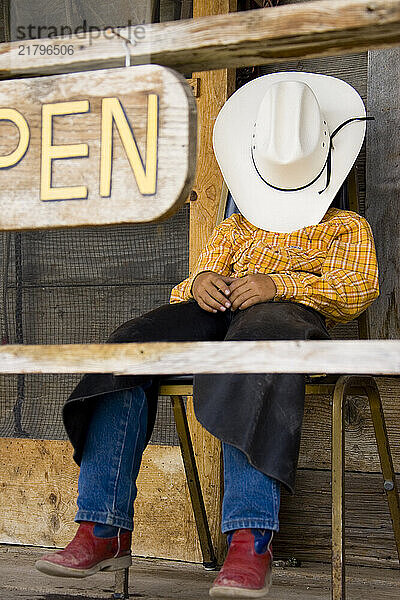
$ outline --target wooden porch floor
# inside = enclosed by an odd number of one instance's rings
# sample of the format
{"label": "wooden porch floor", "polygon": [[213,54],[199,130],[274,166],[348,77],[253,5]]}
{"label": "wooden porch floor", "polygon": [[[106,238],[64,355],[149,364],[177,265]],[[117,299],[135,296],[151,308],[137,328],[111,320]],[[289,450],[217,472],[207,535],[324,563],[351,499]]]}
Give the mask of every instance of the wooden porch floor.
{"label": "wooden porch floor", "polygon": [[[0,600],[94,600],[111,598],[114,576],[109,573],[101,573],[83,580],[67,579],[48,577],[37,572],[33,567],[35,560],[46,551],[40,548],[0,545]],[[208,596],[208,589],[217,573],[205,571],[201,565],[196,564],[154,559],[134,558],[130,579],[130,600],[207,600]],[[330,600],[330,565],[318,563],[306,563],[299,567],[275,566],[274,571],[274,583],[269,596],[270,600]],[[400,571],[365,567],[348,567],[347,580],[347,600],[394,600],[400,598]]]}

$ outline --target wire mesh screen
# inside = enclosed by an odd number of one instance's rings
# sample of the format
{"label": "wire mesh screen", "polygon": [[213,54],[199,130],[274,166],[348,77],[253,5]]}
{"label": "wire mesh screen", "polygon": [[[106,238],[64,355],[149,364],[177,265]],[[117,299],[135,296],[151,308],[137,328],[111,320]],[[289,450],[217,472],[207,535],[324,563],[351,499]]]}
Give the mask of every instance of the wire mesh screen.
{"label": "wire mesh screen", "polygon": [[[0,318],[2,343],[49,344],[104,342],[117,326],[168,301],[172,287],[188,275],[188,260],[189,204],[171,218],[159,223],[73,230],[45,230],[17,233],[1,233],[1,275],[2,303]],[[0,376],[0,437],[28,437],[44,439],[66,439],[61,418],[61,407],[81,375],[34,375]],[[177,445],[174,422],[168,398],[160,398],[158,415],[151,443]]]}

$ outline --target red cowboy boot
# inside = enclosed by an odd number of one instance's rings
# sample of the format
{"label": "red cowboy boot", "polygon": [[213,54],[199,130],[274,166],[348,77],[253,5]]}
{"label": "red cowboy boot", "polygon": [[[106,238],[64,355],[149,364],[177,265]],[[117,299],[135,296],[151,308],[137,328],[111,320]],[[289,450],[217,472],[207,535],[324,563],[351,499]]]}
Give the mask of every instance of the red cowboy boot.
{"label": "red cowboy boot", "polygon": [[208,594],[213,597],[238,598],[263,598],[268,592],[272,582],[272,549],[270,541],[263,552],[259,553],[258,541],[251,529],[238,529],[233,534],[226,559]]}
{"label": "red cowboy boot", "polygon": [[131,565],[131,548],[132,532],[126,532],[113,537],[97,537],[93,531],[96,522],[81,522],[75,537],[63,550],[45,555],[35,563],[36,569],[48,575],[83,578],[102,570],[107,571],[113,571],[126,568]]}

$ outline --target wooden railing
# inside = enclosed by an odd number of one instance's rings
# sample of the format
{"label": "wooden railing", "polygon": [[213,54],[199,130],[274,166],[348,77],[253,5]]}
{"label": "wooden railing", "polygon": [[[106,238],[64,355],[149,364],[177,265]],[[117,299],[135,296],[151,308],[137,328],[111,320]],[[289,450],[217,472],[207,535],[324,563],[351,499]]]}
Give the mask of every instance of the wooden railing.
{"label": "wooden railing", "polygon": [[232,372],[243,373],[275,372],[386,374],[400,374],[400,340],[361,340],[325,341],[289,341],[171,342],[108,344],[32,345],[8,345],[0,347],[0,373],[49,373],[112,372],[116,374],[161,374],[220,373]]}

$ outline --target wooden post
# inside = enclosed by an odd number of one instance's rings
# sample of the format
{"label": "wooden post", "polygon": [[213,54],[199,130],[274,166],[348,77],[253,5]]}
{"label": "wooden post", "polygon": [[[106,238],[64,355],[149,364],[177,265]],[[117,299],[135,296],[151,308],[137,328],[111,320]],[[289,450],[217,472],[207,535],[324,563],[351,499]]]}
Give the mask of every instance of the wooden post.
{"label": "wooden post", "polygon": [[[231,68],[211,71],[197,72],[193,74],[193,78],[199,78],[200,95],[197,100],[198,118],[198,146],[197,169],[194,188],[196,200],[191,203],[190,224],[189,268],[192,272],[201,250],[207,241],[216,223],[218,208],[223,186],[223,179],[214,155],[212,145],[212,132],[216,116],[227,99],[235,90],[236,69]],[[188,419],[193,439],[193,443],[212,536],[218,561],[223,560],[224,542],[220,527],[220,514],[222,494],[220,461],[221,457],[221,443],[208,433],[195,419],[192,402],[188,402]],[[193,0],[193,17],[221,14],[237,11],[237,0]]]}

